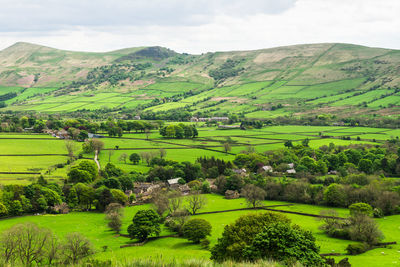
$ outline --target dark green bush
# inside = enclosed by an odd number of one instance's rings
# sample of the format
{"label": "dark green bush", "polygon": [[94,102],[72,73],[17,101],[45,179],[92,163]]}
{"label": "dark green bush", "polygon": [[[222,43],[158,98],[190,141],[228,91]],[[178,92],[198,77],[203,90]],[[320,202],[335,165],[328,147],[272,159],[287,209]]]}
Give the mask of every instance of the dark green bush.
{"label": "dark green bush", "polygon": [[355,244],[349,244],[346,249],[347,253],[351,255],[357,255],[363,253],[367,251],[369,247],[367,244],[363,243],[357,243]]}

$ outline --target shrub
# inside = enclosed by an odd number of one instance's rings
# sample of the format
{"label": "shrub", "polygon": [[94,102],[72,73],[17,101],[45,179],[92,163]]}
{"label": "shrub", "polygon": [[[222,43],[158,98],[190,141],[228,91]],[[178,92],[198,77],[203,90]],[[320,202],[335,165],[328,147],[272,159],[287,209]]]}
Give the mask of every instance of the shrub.
{"label": "shrub", "polygon": [[349,206],[350,214],[350,215],[354,216],[358,214],[364,214],[371,217],[373,216],[373,211],[372,207],[368,204],[364,203],[355,203]]}
{"label": "shrub", "polygon": [[347,253],[351,255],[357,255],[366,252],[368,249],[368,245],[364,243],[358,243],[354,244],[349,244],[346,248]]}
{"label": "shrub", "polygon": [[210,240],[209,240],[205,238],[203,239],[201,239],[200,242],[201,247],[205,249],[208,249],[210,244]]}
{"label": "shrub", "polygon": [[184,224],[183,227],[182,232],[183,230],[183,236],[189,240],[194,242],[195,243],[200,243],[200,239],[201,240],[211,235],[211,228],[212,230],[211,224],[207,221],[203,219],[191,219]]}

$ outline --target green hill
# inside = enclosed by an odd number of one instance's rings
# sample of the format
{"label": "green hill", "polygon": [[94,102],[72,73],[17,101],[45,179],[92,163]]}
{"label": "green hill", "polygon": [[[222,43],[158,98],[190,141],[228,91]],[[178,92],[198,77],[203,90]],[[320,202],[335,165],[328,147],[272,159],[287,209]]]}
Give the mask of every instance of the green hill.
{"label": "green hill", "polygon": [[0,101],[5,101],[7,110],[36,111],[54,113],[88,110],[106,109],[112,112],[126,111],[139,112],[163,112],[180,108],[202,115],[221,115],[235,112],[251,118],[265,118],[286,115],[294,116],[303,114],[368,115],[372,114],[390,116],[400,114],[400,50],[395,50],[334,43],[299,45],[249,51],[240,51],[209,53],[198,55],[180,54],[166,48],[158,47],[145,47],[125,49],[104,53],[93,53],[65,51],[27,43],[18,43],[0,52]]}

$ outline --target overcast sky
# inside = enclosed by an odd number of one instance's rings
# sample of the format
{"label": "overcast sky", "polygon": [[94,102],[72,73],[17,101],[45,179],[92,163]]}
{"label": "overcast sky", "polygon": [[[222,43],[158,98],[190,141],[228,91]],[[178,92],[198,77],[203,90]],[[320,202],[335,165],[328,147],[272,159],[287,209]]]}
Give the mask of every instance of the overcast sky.
{"label": "overcast sky", "polygon": [[62,49],[89,51],[107,51],[128,47],[158,45],[170,48],[179,52],[200,53],[211,51],[246,50],[304,43],[333,42],[351,43],[377,47],[400,49],[400,0],[0,0],[0,49],[6,48],[16,42],[21,41],[36,43]]}

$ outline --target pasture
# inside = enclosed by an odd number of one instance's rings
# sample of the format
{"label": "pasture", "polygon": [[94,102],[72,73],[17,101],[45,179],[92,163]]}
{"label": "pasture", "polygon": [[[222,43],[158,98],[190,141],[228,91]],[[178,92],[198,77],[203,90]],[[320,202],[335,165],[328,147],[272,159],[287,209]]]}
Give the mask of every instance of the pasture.
{"label": "pasture", "polygon": [[[157,130],[153,130],[148,137],[143,133],[126,133],[120,138],[101,138],[105,145],[99,156],[100,164],[104,167],[107,163],[111,162],[125,171],[131,171],[146,172],[149,168],[145,162],[141,162],[137,165],[133,165],[128,161],[124,162],[119,159],[125,152],[128,156],[133,153],[150,152],[157,155],[161,148],[165,150],[167,159],[178,161],[195,161],[200,156],[214,157],[226,160],[233,160],[235,155],[250,148],[260,152],[284,148],[284,143],[289,140],[298,145],[307,137],[310,141],[309,146],[316,148],[332,143],[339,145],[359,144],[363,143],[376,144],[400,136],[400,130],[379,128],[357,127],[309,126],[273,126],[257,129],[239,130],[241,129],[223,130],[198,124],[199,137],[194,139],[167,139],[160,136]],[[46,173],[51,166],[62,163],[66,163],[68,159],[64,141],[44,134],[11,133],[0,133],[0,183],[7,184],[14,182],[21,184],[26,184],[41,174],[52,180],[58,180],[66,177],[69,166],[54,170],[50,174]],[[223,144],[230,141],[231,150],[225,153]],[[93,154],[83,154],[83,158],[94,158]],[[77,141],[77,146],[80,150],[82,143]],[[343,140],[342,137],[350,137],[352,140]]]}
{"label": "pasture", "polygon": [[[94,257],[100,259],[110,259],[115,262],[122,262],[137,258],[161,258],[166,261],[180,261],[194,258],[205,260],[209,259],[210,252],[181,238],[163,238],[148,242],[145,246],[136,247],[120,248],[120,246],[133,242],[128,238],[117,235],[107,228],[104,214],[92,212],[74,212],[64,215],[50,215],[28,216],[6,219],[0,223],[0,232],[15,224],[29,221],[38,224],[39,226],[51,228],[54,233],[60,237],[74,231],[80,232],[89,238],[94,245],[97,253]],[[316,242],[321,248],[321,253],[339,252],[344,253],[347,245],[354,242],[327,237],[318,227],[322,223],[313,217],[291,214],[284,214],[295,223],[312,232],[316,238]],[[400,246],[396,245],[390,248],[375,249],[363,254],[349,257],[352,266],[366,266],[370,261],[374,262],[374,266],[394,266],[398,260]],[[239,217],[250,212],[265,212],[263,211],[251,211],[247,210],[208,214],[200,214],[191,217],[207,219],[212,225],[211,246],[215,245],[222,233],[225,225],[231,223]],[[207,205],[198,212],[217,211],[222,211],[226,209],[246,208],[246,203],[244,199],[225,200],[222,196],[208,194]],[[386,237],[386,241],[400,241],[399,215],[383,218],[377,220]],[[138,210],[150,208],[150,204],[129,207],[125,207],[124,212],[125,216],[123,222],[122,233],[125,234],[132,218]],[[317,214],[326,207],[322,207],[302,204],[294,204],[294,206],[278,208],[282,210],[286,209],[294,211]],[[264,201],[265,205],[289,204],[284,202],[272,201]],[[348,209],[336,209],[342,217],[348,215]],[[171,234],[168,229],[163,228],[160,236]],[[104,253],[103,246],[108,246]]]}

